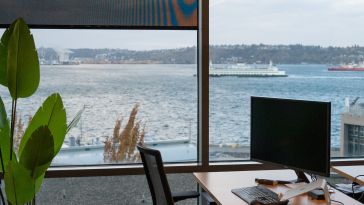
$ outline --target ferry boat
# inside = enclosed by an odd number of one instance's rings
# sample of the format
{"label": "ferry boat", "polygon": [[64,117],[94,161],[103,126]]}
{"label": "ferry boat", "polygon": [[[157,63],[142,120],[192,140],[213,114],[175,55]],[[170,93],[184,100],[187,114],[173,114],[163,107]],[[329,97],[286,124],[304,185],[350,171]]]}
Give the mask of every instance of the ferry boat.
{"label": "ferry boat", "polygon": [[330,67],[329,66],[328,71],[364,71],[364,62],[362,62],[358,64],[354,63],[346,64],[335,67]]}
{"label": "ferry boat", "polygon": [[268,66],[262,65],[250,65],[241,63],[225,66],[220,67],[214,66],[210,61],[209,76],[216,77],[228,76],[247,77],[286,77],[287,75],[285,71],[280,71],[277,67],[273,65],[272,61],[271,60]]}

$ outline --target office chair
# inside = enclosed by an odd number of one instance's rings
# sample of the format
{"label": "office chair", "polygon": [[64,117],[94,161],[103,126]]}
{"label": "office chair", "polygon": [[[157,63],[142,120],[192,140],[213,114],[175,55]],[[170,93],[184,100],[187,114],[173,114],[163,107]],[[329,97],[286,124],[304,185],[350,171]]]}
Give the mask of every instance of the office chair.
{"label": "office chair", "polygon": [[163,163],[160,152],[157,150],[146,148],[140,145],[136,145],[140,153],[148,183],[152,198],[153,202],[153,205],[172,205],[176,202],[187,199],[195,198],[199,197],[199,193],[195,191],[180,192],[176,193],[171,193],[171,191],[164,170]]}

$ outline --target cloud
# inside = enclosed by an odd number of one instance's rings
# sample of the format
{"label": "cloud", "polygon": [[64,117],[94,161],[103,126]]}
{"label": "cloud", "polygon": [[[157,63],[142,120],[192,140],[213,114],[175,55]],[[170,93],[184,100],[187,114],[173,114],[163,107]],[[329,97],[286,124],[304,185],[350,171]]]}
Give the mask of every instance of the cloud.
{"label": "cloud", "polygon": [[331,7],[333,11],[339,14],[352,15],[364,15],[363,10],[364,12],[364,1],[362,0],[335,0],[331,5]]}
{"label": "cloud", "polygon": [[360,0],[337,0],[332,2],[334,2],[333,4],[336,6],[340,6],[349,7],[353,8],[359,6],[364,6],[364,1]]}
{"label": "cloud", "polygon": [[215,1],[211,1],[211,3],[209,5],[210,8],[213,7],[217,6],[226,2],[226,0],[213,0]]}
{"label": "cloud", "polygon": [[196,35],[196,31],[174,31],[164,30],[160,31],[148,30],[68,30],[60,30],[34,29],[32,30],[37,47],[41,47],[74,48],[114,48],[138,50],[149,50],[167,48],[172,48],[192,46],[196,46],[197,42]]}
{"label": "cloud", "polygon": [[[364,28],[362,24],[364,20],[364,0],[243,0],[210,0],[210,43],[215,44],[239,44],[243,43],[294,44],[298,43],[314,45],[329,45],[348,46],[356,44],[364,46]],[[171,48],[178,47],[196,45],[196,31],[174,31],[114,30],[33,30],[37,46],[50,46],[66,48],[77,48],[82,47],[101,48],[105,47],[110,48],[149,49]]]}
{"label": "cloud", "polygon": [[352,0],[307,0],[303,1],[293,0],[248,0],[244,1],[238,0],[232,0],[214,7],[210,11],[210,42],[214,44],[245,43],[293,44],[297,43],[321,45],[335,45],[346,46],[355,44],[364,45],[364,39],[362,36],[364,29],[361,25],[364,20],[364,1]]}

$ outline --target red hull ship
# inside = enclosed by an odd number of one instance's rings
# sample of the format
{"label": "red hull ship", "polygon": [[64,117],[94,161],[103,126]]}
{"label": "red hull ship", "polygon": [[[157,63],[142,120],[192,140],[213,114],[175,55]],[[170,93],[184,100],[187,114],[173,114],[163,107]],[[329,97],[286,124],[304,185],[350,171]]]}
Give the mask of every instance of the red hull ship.
{"label": "red hull ship", "polygon": [[360,63],[362,64],[352,64],[344,65],[336,67],[330,67],[329,66],[328,71],[364,71],[364,64]]}

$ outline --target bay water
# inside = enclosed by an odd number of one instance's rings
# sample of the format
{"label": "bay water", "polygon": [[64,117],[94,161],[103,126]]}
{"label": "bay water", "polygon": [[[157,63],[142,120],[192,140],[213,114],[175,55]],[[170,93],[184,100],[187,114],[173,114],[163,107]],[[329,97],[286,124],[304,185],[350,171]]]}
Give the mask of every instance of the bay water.
{"label": "bay water", "polygon": [[[20,99],[18,103],[18,113],[26,124],[28,116],[32,116],[47,96],[58,91],[62,96],[67,113],[68,122],[81,109],[85,107],[82,119],[76,128],[72,129],[68,136],[81,137],[85,144],[91,144],[97,139],[102,142],[106,136],[112,136],[115,120],[120,119],[125,123],[132,108],[136,103],[140,105],[138,116],[146,130],[146,140],[151,141],[190,138],[192,142],[196,142],[197,130],[197,77],[193,76],[197,73],[197,65],[133,64],[103,65],[45,65],[41,66],[41,82],[38,90],[32,97],[25,99]],[[250,136],[250,96],[263,96],[332,102],[332,146],[337,148],[340,144],[340,114],[344,109],[344,98],[364,97],[364,72],[333,72],[327,71],[327,65],[305,65],[278,65],[279,69],[286,71],[289,77],[257,78],[229,77],[210,78],[210,143],[216,145],[232,144],[248,145]],[[6,105],[7,110],[10,115],[11,100],[6,89],[2,86],[0,90],[0,94]]]}

